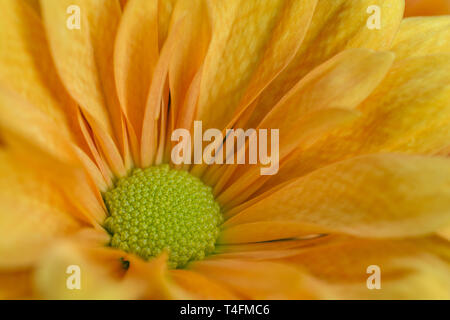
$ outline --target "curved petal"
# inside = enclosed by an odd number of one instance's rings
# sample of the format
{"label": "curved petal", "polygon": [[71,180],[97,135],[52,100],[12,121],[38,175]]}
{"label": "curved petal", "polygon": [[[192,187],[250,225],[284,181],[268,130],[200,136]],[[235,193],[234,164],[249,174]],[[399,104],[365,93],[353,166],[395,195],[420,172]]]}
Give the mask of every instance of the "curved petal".
{"label": "curved petal", "polygon": [[422,56],[396,61],[388,74],[377,88],[358,108],[362,115],[357,120],[348,125],[325,137],[307,149],[294,152],[273,178],[264,186],[263,191],[295,177],[299,177],[328,164],[350,158],[358,155],[381,152],[398,152],[416,154],[435,154],[443,148],[448,146],[450,139],[450,106],[448,102],[450,98],[450,54],[437,54],[436,55]]}
{"label": "curved petal", "polygon": [[315,171],[301,178],[295,179],[289,184],[241,212],[224,223],[224,227],[234,226],[239,224],[260,221],[289,221],[312,224],[327,229],[331,232],[345,233],[362,237],[398,237],[415,236],[434,232],[448,224],[450,220],[450,160],[445,158],[384,154],[363,156],[340,162]]}
{"label": "curved petal", "polygon": [[165,137],[166,133],[163,129],[166,124],[159,125],[167,119],[163,119],[167,114],[167,99],[163,96],[168,95],[167,79],[171,60],[177,48],[178,40],[181,36],[184,25],[187,20],[187,16],[182,16],[173,26],[161,51],[159,60],[156,65],[145,108],[143,122],[141,138],[141,156],[140,165],[146,167],[154,164],[157,157],[158,149],[158,140],[163,141],[162,137]]}
{"label": "curved petal", "polygon": [[[346,241],[331,243],[327,245],[310,248],[299,253],[295,256],[274,261],[294,264],[303,268],[311,274],[328,285],[330,290],[335,292],[340,298],[349,299],[448,299],[450,286],[449,267],[446,261],[450,252],[448,244],[433,238],[425,239],[390,241],[376,241],[356,239],[350,239]],[[369,290],[366,284],[373,271],[367,272],[368,266],[379,266],[381,290]],[[440,250],[445,250],[447,258],[440,255]]]}
{"label": "curved petal", "polygon": [[159,45],[160,51],[163,45],[167,38],[171,24],[173,10],[179,0],[158,0],[158,27],[159,41]]}
{"label": "curved petal", "polygon": [[413,56],[426,55],[440,53],[450,53],[450,16],[441,16],[443,17],[412,18],[404,19],[401,24],[391,50],[396,53],[397,58],[408,58]]}
{"label": "curved petal", "polygon": [[354,109],[366,99],[381,82],[387,74],[392,65],[395,56],[390,52],[380,52],[364,49],[351,49],[342,52],[313,70],[294,87],[269,113],[258,126],[264,128],[282,128],[290,131],[297,120],[309,113],[327,108]]}
{"label": "curved petal", "polygon": [[130,265],[129,269],[127,272],[127,277],[131,279],[135,279],[139,281],[143,284],[145,289],[142,295],[142,298],[149,299],[185,299],[190,298],[190,294],[186,291],[174,281],[170,278],[170,274],[167,265],[167,254],[163,254],[148,261],[143,261],[140,257],[136,257],[128,254],[125,259],[129,261]]}
{"label": "curved petal", "polygon": [[195,271],[185,270],[171,270],[170,275],[177,285],[184,289],[187,292],[191,293],[194,298],[197,299],[207,300],[212,299],[217,300],[224,300],[237,299],[238,297],[232,292],[225,287]]}
{"label": "curved petal", "polygon": [[[190,1],[178,1],[175,6],[172,16],[172,25],[184,17],[183,34],[177,42],[177,47],[172,56],[169,66],[170,104],[170,110],[173,121],[178,118],[177,129],[184,121],[185,116],[182,109],[185,100],[189,98],[188,93],[190,87],[202,65],[208,48],[211,36],[211,29],[206,2],[203,0],[192,0]],[[193,121],[185,121],[189,124],[185,124],[181,127],[190,130],[193,126]],[[174,122],[170,126],[175,127]]]}
{"label": "curved petal", "polygon": [[64,130],[64,123],[55,123],[43,112],[15,95],[0,88],[0,127],[2,131],[2,137],[9,148],[10,152],[14,154],[21,163],[45,175],[49,179],[67,196],[73,206],[77,208],[79,212],[78,217],[87,222],[95,225],[103,220],[105,214],[102,200],[99,194],[98,187],[93,184],[86,175],[83,169],[74,145],[68,132]]}
{"label": "curved petal", "polygon": [[16,94],[0,86],[0,126],[3,138],[8,144],[15,146],[20,144],[18,136],[43,150],[57,159],[72,164],[77,162],[73,147],[73,141],[70,132],[63,122],[56,122],[49,117],[47,113],[43,112],[37,107],[31,104]]}
{"label": "curved petal", "polygon": [[[0,24],[0,46],[5,49],[0,52],[0,85],[8,91],[14,92],[19,100],[27,101],[35,110],[33,114],[40,113],[52,127],[56,127],[62,136],[66,136],[69,131],[72,135],[75,141],[82,150],[90,155],[96,151],[91,146],[91,137],[84,134],[79,123],[79,109],[66,91],[56,71],[45,35],[45,29],[39,16],[40,10],[38,1],[29,1],[32,7],[27,5],[22,1],[5,0],[2,5]],[[18,119],[32,119],[32,117],[22,114],[23,110],[6,110],[8,115],[2,114],[2,120],[10,121],[12,113],[19,115]],[[15,128],[23,131],[35,129],[37,124],[43,124],[43,120],[35,123],[30,123]],[[41,126],[39,134],[26,136],[29,140],[35,142],[41,138],[46,130],[45,126]],[[52,142],[44,146],[48,150],[64,152],[64,148],[57,151]],[[52,137],[46,136],[51,141],[59,139],[58,137]],[[8,126],[21,123],[17,121]]]}
{"label": "curved petal", "polygon": [[224,259],[225,260],[215,259],[201,261],[190,264],[189,268],[216,282],[237,293],[242,299],[311,299],[323,297],[320,285],[305,273],[298,269],[285,264],[270,262],[260,262],[240,260]]}
{"label": "curved petal", "polygon": [[[283,163],[286,156],[296,149],[306,148],[305,144],[311,144],[327,132],[355,119],[356,114],[346,110],[353,110],[372,93],[386,75],[394,60],[394,54],[387,52],[375,52],[365,49],[350,49],[339,54],[315,69],[297,84],[268,114],[258,126],[258,129],[280,129],[279,161]],[[238,171],[233,176],[240,181],[223,192],[229,196],[230,191],[236,191],[227,199],[234,198],[234,206],[238,201],[236,196],[240,195],[241,201],[255,191],[258,186],[255,180],[264,178],[259,176],[259,166],[229,166],[215,187],[215,192],[219,192],[234,169]],[[248,180],[249,174],[253,176]]]}
{"label": "curved petal", "polygon": [[70,204],[66,201],[62,191],[56,188],[45,172],[37,172],[23,165],[2,150],[0,154],[0,169],[2,178],[0,182],[0,204],[1,208],[0,221],[0,269],[23,268],[30,265],[38,259],[48,244],[56,237],[74,232],[80,227],[80,223],[71,215],[74,211]]}
{"label": "curved petal", "polygon": [[117,90],[121,105],[133,129],[134,135],[139,136],[141,132],[145,106],[154,70],[159,56],[158,41],[158,1],[129,0],[126,6],[118,28],[114,51],[114,67]]}
{"label": "curved petal", "polygon": [[217,242],[224,244],[247,243],[267,241],[292,238],[325,233],[328,229],[315,226],[310,226],[306,223],[287,221],[257,221],[259,222],[243,223],[223,229]]}
{"label": "curved petal", "polygon": [[[0,52],[0,86],[8,91],[14,92],[19,98],[31,104],[41,112],[48,120],[58,127],[62,135],[67,135],[70,130],[80,147],[84,147],[81,135],[77,127],[76,106],[65,90],[57,75],[49,50],[43,26],[35,11],[22,1],[7,0],[2,3],[2,9],[0,13],[0,47],[4,48]],[[18,110],[8,110],[12,113]]]}
{"label": "curved petal", "polygon": [[212,259],[236,259],[253,261],[270,260],[279,259],[297,255],[298,253],[313,247],[318,246],[325,245],[332,242],[346,241],[347,237],[339,235],[324,235],[317,234],[315,235],[286,239],[275,241],[255,242],[251,243],[219,244],[216,248],[216,254],[210,257]]}
{"label": "curved petal", "polygon": [[292,58],[301,43],[306,31],[316,4],[317,0],[295,1],[253,1],[233,0],[231,1],[209,1],[210,5],[213,24],[213,28],[210,46],[204,62],[201,87],[198,105],[197,118],[203,121],[204,128],[225,128],[226,124],[232,120],[234,111],[239,107],[242,99],[242,108],[246,107],[259,93],[287,64]]}
{"label": "curved petal", "polygon": [[[389,49],[402,19],[404,6],[404,0],[387,1],[381,0],[319,0],[307,34],[300,48],[293,59],[287,67],[268,87],[261,95],[259,102],[252,117],[249,122],[249,127],[255,127],[267,113],[296,83],[317,66],[344,50],[352,48],[362,48],[378,50],[384,50]],[[381,30],[372,30],[367,27],[367,21],[371,15],[366,12],[368,8],[375,5],[379,6],[381,14]]]}
{"label": "curved petal", "polygon": [[[305,148],[308,144],[318,140],[327,133],[337,128],[355,120],[359,115],[356,111],[334,108],[330,108],[312,112],[299,119],[296,125],[287,130],[281,129],[280,143],[277,149],[273,148],[277,155],[271,153],[272,161],[271,165],[273,169],[277,168],[275,162],[276,161],[284,162],[284,159],[294,150]],[[240,204],[244,201],[264,184],[268,180],[273,176],[277,174],[277,171],[272,172],[272,175],[261,175],[261,170],[264,166],[260,164],[252,165],[243,166],[234,173],[234,177],[227,188],[217,197],[217,201],[222,204],[225,210]],[[215,186],[214,191],[216,194],[223,185],[226,175],[224,175]]]}
{"label": "curved petal", "polygon": [[[117,273],[122,264],[118,256],[119,252],[112,250],[104,250],[100,256],[98,253],[94,257],[85,246],[75,244],[75,242],[66,240],[60,240],[42,256],[40,261],[34,273],[34,284],[38,297],[46,299],[135,299],[142,295],[144,289],[141,283],[136,279],[131,279],[120,277]],[[70,276],[75,274],[75,272],[79,272],[80,278],[80,290],[71,290],[67,285]],[[67,269],[71,266],[75,267],[72,269]]]}
{"label": "curved petal", "polygon": [[[116,145],[116,140],[124,144],[123,122],[115,87],[113,68],[111,63],[113,56],[113,49],[115,37],[121,13],[120,4],[115,0],[101,0],[97,1],[81,0],[72,1],[68,0],[41,0],[41,9],[45,28],[51,51],[58,73],[71,96],[76,100],[93,129],[95,135],[114,173],[119,176],[125,175],[126,171],[122,157]],[[79,7],[81,16],[80,29],[68,29],[67,24],[68,15],[67,9],[74,5]]]}

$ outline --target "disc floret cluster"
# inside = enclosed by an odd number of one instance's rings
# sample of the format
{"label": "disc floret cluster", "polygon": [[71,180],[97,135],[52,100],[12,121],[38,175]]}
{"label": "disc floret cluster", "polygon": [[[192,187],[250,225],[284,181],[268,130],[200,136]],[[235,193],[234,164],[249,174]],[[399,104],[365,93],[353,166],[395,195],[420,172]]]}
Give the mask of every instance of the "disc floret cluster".
{"label": "disc floret cluster", "polygon": [[172,169],[167,165],[161,165],[142,169],[134,169],[129,176],[119,179],[114,188],[104,193],[104,199],[110,216],[105,220],[104,227],[111,235],[110,245],[129,253],[133,253],[147,260],[157,256],[165,250],[169,254],[168,262],[170,267],[175,268],[183,267],[190,261],[201,260],[207,255],[214,251],[215,243],[219,233],[219,226],[223,219],[220,207],[214,198],[211,188],[186,171]]}

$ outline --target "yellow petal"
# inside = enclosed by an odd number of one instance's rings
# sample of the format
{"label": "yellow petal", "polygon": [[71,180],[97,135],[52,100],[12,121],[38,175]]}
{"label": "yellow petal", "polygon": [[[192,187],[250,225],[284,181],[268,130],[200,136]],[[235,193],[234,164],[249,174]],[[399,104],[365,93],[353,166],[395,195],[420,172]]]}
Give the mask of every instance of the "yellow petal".
{"label": "yellow petal", "polygon": [[392,49],[396,54],[397,58],[407,58],[413,56],[425,55],[439,53],[450,53],[450,16],[442,16],[440,17],[426,17],[404,19],[401,24],[400,28],[394,41]]}
{"label": "yellow petal", "polygon": [[183,270],[174,270],[170,271],[170,277],[174,280],[176,284],[183,288],[186,292],[190,292],[195,299],[200,299],[207,300],[212,299],[217,300],[224,300],[237,299],[237,296],[232,292],[223,286],[204,276],[200,273],[188,270]]}
{"label": "yellow petal", "polygon": [[0,154],[0,169],[2,178],[0,182],[0,204],[1,208],[0,221],[0,269],[22,268],[28,266],[38,259],[43,250],[55,237],[73,232],[81,226],[71,214],[73,209],[60,190],[56,188],[45,172],[37,172],[19,163],[3,150]]}
{"label": "yellow petal", "polygon": [[291,266],[272,262],[257,262],[241,260],[223,259],[205,260],[192,263],[189,268],[239,294],[244,299],[313,299],[319,297],[320,287],[315,281],[302,271]]}
{"label": "yellow petal", "polygon": [[[450,286],[449,277],[449,267],[439,255],[435,253],[435,249],[442,248],[449,254],[449,246],[441,241],[432,238],[428,239],[389,241],[375,241],[356,239],[349,239],[345,241],[330,243],[323,246],[316,246],[302,251],[295,256],[280,260],[286,263],[292,263],[303,268],[314,276],[329,285],[329,291],[334,291],[339,298],[350,299],[448,299]],[[368,290],[367,285],[367,279],[372,275],[374,271],[367,272],[367,268],[374,265],[380,268],[381,290]]]}
{"label": "yellow petal", "polygon": [[[41,0],[41,9],[45,28],[51,51],[58,73],[71,96],[78,102],[87,120],[93,128],[95,134],[114,173],[120,176],[125,174],[126,170],[120,153],[115,144],[114,128],[117,133],[117,139],[123,139],[123,131],[121,116],[115,88],[112,64],[114,39],[121,13],[119,1],[102,0],[98,1],[80,0],[73,1],[69,0],[58,1],[52,0]],[[67,13],[68,8],[74,5],[79,6],[81,16],[80,29],[71,29],[67,26],[70,15],[75,13]]]}
{"label": "yellow petal", "polygon": [[[306,36],[300,48],[288,66],[266,89],[260,97],[260,101],[250,122],[249,126],[254,127],[264,116],[297,82],[317,66],[344,50],[351,48],[362,48],[378,50],[385,50],[389,48],[401,21],[403,14],[404,0],[387,1],[381,0],[337,0],[333,1],[319,0]],[[381,19],[381,30],[372,30],[367,27],[367,22],[371,14],[367,14],[367,9],[374,5],[380,7]]]}
{"label": "yellow petal", "polygon": [[345,233],[365,237],[396,237],[413,236],[431,233],[449,224],[450,215],[450,160],[446,158],[436,158],[416,156],[382,154],[363,156],[336,163],[318,170],[298,179],[244,210],[224,223],[225,227],[257,221],[285,221],[302,222],[319,226],[334,232]]}
{"label": "yellow petal", "polygon": [[[36,289],[36,293],[40,298],[47,299],[135,299],[141,295],[143,291],[143,286],[135,279],[122,279],[112,272],[121,266],[121,261],[117,256],[117,252],[110,250],[110,254],[105,253],[101,256],[95,259],[84,246],[77,246],[74,242],[61,240],[43,255],[34,273],[34,284]],[[71,281],[69,277],[77,275],[75,269],[79,269],[80,281],[80,290],[76,290],[70,289],[66,284]],[[67,269],[71,266],[76,266],[72,269]]]}
{"label": "yellow petal", "polygon": [[269,188],[287,180],[303,175],[327,164],[359,155],[380,152],[402,152],[416,154],[434,154],[446,147],[450,138],[450,106],[448,102],[450,98],[450,75],[448,71],[450,67],[450,54],[437,54],[434,55],[414,57],[396,62],[386,77],[378,87],[358,108],[362,115],[348,126],[338,130],[318,142],[307,150],[300,150],[292,155],[279,172],[264,188]]}
{"label": "yellow petal", "polygon": [[211,1],[211,13],[213,24],[211,43],[205,59],[199,101],[197,117],[204,122],[204,127],[224,128],[228,122],[232,120],[233,113],[239,106],[240,100],[244,99],[242,107],[246,107],[259,93],[286,65],[292,58],[301,42],[308,27],[317,0],[297,1],[251,1],[233,0],[231,1]]}

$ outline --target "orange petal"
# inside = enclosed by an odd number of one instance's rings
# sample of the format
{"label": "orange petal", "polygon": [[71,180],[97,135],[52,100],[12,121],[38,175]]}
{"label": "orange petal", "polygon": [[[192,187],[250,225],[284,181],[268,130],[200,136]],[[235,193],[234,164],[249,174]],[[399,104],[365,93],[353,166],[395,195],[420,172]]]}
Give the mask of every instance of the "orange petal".
{"label": "orange petal", "polygon": [[[34,11],[22,1],[7,0],[3,2],[0,20],[0,46],[5,49],[0,51],[0,85],[8,91],[14,92],[20,99],[30,103],[59,128],[64,136],[71,130],[81,148],[85,147],[80,142],[82,138],[80,132],[76,130],[77,123],[76,114],[76,106],[65,90],[59,79],[53,64],[47,43],[43,26],[40,19]],[[11,110],[6,112],[12,113],[18,110]],[[22,118],[27,117],[22,114]]]}
{"label": "orange petal", "polygon": [[400,237],[421,235],[436,231],[449,223],[450,190],[448,186],[450,182],[450,161],[446,158],[383,154],[363,156],[336,163],[313,172],[301,178],[295,179],[284,187],[232,217],[224,223],[224,228],[240,224],[261,221],[290,221],[311,224],[337,232],[355,235],[362,237]]}
{"label": "orange petal", "polygon": [[225,244],[246,243],[267,241],[292,238],[325,233],[329,230],[325,228],[321,228],[317,226],[308,226],[308,224],[304,223],[289,221],[260,221],[258,222],[246,223],[224,228],[221,232],[220,236],[217,242]]}
{"label": "orange petal", "polygon": [[[305,144],[311,144],[326,132],[353,120],[356,115],[343,109],[354,110],[380,83],[387,73],[392,64],[394,57],[393,53],[383,52],[379,53],[364,49],[352,49],[339,54],[314,70],[303,79],[274,107],[258,126],[258,129],[280,129],[280,137],[279,156],[280,162],[296,148],[306,148]],[[235,176],[239,180],[239,184],[235,184],[225,191],[221,199],[223,203],[227,203],[231,198],[235,198],[230,205],[234,205],[240,201],[244,200],[259,187],[254,181],[261,178],[259,172],[259,166],[252,166],[250,170],[245,167],[230,166],[215,186],[215,192],[219,192],[234,169],[239,169]],[[251,179],[246,178],[249,174],[253,175]],[[230,195],[231,189],[235,192]]]}
{"label": "orange petal", "polygon": [[196,272],[198,272],[235,292],[245,299],[312,299],[320,297],[322,295],[320,286],[310,277],[299,269],[283,264],[271,262],[259,262],[227,259],[225,260],[215,259],[213,260],[205,260],[192,263],[189,268]]}
{"label": "orange petal", "polygon": [[[293,59],[287,67],[265,90],[260,97],[260,101],[249,123],[249,127],[255,127],[267,113],[296,83],[317,66],[326,61],[340,52],[350,48],[362,48],[378,50],[385,50],[389,48],[399,26],[403,15],[404,1],[364,0],[319,0],[306,36],[300,48]],[[367,27],[367,21],[371,15],[367,13],[367,8],[374,5],[379,6],[382,14],[381,21],[382,25],[380,30],[372,30]]]}
{"label": "orange petal", "polygon": [[75,212],[61,190],[56,188],[52,181],[45,172],[38,172],[20,163],[14,158],[3,150],[0,154],[0,169],[2,178],[0,185],[0,203],[1,207],[0,224],[0,269],[22,268],[28,266],[36,261],[49,243],[56,237],[74,232],[80,227],[80,223],[70,214]]}
{"label": "orange petal", "polygon": [[177,44],[178,40],[181,35],[186,18],[183,16],[180,20],[175,23],[161,51],[160,57],[156,65],[150,89],[145,108],[142,130],[141,143],[141,166],[146,167],[153,164],[156,156],[159,136],[167,133],[158,131],[158,123],[161,117],[161,108],[165,108],[163,96],[166,88],[170,62],[174,53],[177,48]]}
{"label": "orange petal", "polygon": [[[124,138],[124,129],[116,93],[111,63],[115,36],[121,13],[119,2],[106,0],[95,1],[83,0],[72,1],[68,0],[41,0],[41,9],[47,36],[58,73],[71,96],[78,102],[87,120],[93,128],[95,134],[112,169],[116,175],[123,176],[126,172],[122,157],[116,145],[116,141]],[[80,29],[68,29],[67,24],[68,17],[67,8],[74,5],[79,6],[81,16]],[[118,132],[114,135],[114,129]]]}
{"label": "orange petal", "polygon": [[[376,241],[356,239],[332,243],[322,246],[318,246],[302,251],[298,255],[280,260],[286,263],[290,263],[300,266],[329,286],[329,290],[335,292],[340,298],[349,299],[448,299],[450,286],[449,269],[448,264],[443,261],[448,258],[449,250],[448,244],[435,238],[425,239],[390,241]],[[368,267],[373,265],[380,268],[381,290],[369,290],[367,286],[367,280],[374,273],[367,271]],[[446,251],[447,258],[440,254],[440,250]]]}
{"label": "orange petal", "polygon": [[0,126],[3,138],[19,161],[39,172],[44,172],[48,179],[52,179],[52,183],[57,183],[62,191],[66,193],[73,205],[79,209],[81,214],[77,217],[93,224],[104,219],[104,211],[102,205],[102,200],[98,195],[98,188],[91,183],[84,173],[69,134],[59,128],[64,128],[63,124],[52,122],[48,116],[35,107],[24,101],[15,95],[0,88]]}
{"label": "orange petal", "polygon": [[317,0],[297,1],[268,1],[259,2],[251,1],[233,0],[224,2],[219,1],[211,2],[211,14],[213,23],[211,43],[204,64],[197,117],[203,121],[205,128],[224,128],[232,119],[233,113],[239,106],[242,98],[242,108],[246,107],[259,93],[286,65],[292,58],[301,42],[309,24]]}
{"label": "orange petal", "polygon": [[170,275],[177,285],[184,289],[186,292],[190,292],[195,299],[200,299],[207,300],[212,299],[217,300],[224,300],[237,299],[237,295],[232,292],[223,286],[197,272],[188,270],[171,270]]}
{"label": "orange petal", "polygon": [[296,255],[303,251],[316,246],[326,245],[332,242],[345,241],[348,237],[333,235],[309,235],[311,236],[300,237],[275,241],[235,244],[225,244],[216,246],[216,254],[211,256],[210,259],[229,259],[252,260],[260,261],[261,260],[271,260],[284,258]]}
{"label": "orange petal", "polygon": [[447,71],[450,66],[450,55],[444,54],[427,55],[396,61],[388,74],[378,87],[358,108],[362,115],[348,126],[344,127],[325,137],[306,150],[300,150],[292,155],[289,161],[283,165],[277,175],[265,185],[264,190],[295,177],[301,176],[325,165],[359,155],[380,152],[402,152],[416,154],[435,154],[447,146],[450,139],[450,132],[447,128],[450,124],[450,107],[448,103],[450,96],[450,75]]}
{"label": "orange petal", "polygon": [[114,67],[117,90],[121,104],[136,136],[141,134],[145,105],[153,74],[159,56],[158,43],[158,1],[152,1],[130,0],[127,5],[121,18],[117,33],[117,37],[114,50]]}
{"label": "orange petal", "polygon": [[406,0],[405,15],[406,17],[415,16],[429,16],[442,15],[446,15],[450,14],[450,2],[447,0]]}
{"label": "orange petal", "polygon": [[125,8],[126,4],[127,4],[128,0],[120,0],[121,7],[122,9]]}
{"label": "orange petal", "polygon": [[[278,153],[280,163],[295,149],[303,149],[309,144],[319,139],[328,132],[340,126],[353,121],[358,117],[358,113],[350,110],[331,108],[309,113],[298,121],[295,126],[287,130],[281,129],[280,137],[279,150],[275,149]],[[240,204],[244,201],[264,184],[268,180],[278,172],[276,171],[270,175],[261,175],[261,169],[264,165],[248,165],[240,167],[234,174],[234,179],[231,180],[230,185],[217,197],[217,201],[223,205],[226,210]],[[226,180],[227,175],[225,173],[214,188],[214,192],[218,193]],[[272,161],[276,161],[273,154]]]}
{"label": "orange petal", "polygon": [[32,276],[32,272],[29,270],[23,270],[19,271],[5,272],[0,272],[0,300],[23,299],[30,299],[33,295]]}
{"label": "orange petal", "polygon": [[298,120],[309,113],[323,109],[334,108],[354,110],[362,101],[368,97],[381,82],[391,67],[395,56],[389,52],[379,52],[363,49],[350,49],[339,54],[313,70],[294,87],[269,113],[258,126],[264,128],[280,128],[286,130],[291,130]]}
{"label": "orange petal", "polygon": [[171,280],[167,267],[167,254],[163,254],[158,257],[145,262],[141,258],[130,255],[125,258],[131,263],[129,269],[127,272],[127,277],[141,281],[145,286],[145,291],[143,297],[146,299],[185,299],[189,297],[188,293],[184,291],[182,287],[178,286],[177,283]]}
{"label": "orange petal", "polygon": [[183,123],[183,128],[192,129],[193,122],[185,121],[190,124],[184,124],[185,115],[182,108],[186,99],[189,99],[188,91],[202,64],[208,47],[211,35],[211,30],[206,3],[202,0],[194,0],[192,1],[178,1],[175,6],[172,16],[172,25],[185,16],[183,27],[183,35],[177,40],[177,47],[172,55],[169,67],[170,96],[171,102],[170,107],[171,115],[174,119],[179,118],[180,122]]}

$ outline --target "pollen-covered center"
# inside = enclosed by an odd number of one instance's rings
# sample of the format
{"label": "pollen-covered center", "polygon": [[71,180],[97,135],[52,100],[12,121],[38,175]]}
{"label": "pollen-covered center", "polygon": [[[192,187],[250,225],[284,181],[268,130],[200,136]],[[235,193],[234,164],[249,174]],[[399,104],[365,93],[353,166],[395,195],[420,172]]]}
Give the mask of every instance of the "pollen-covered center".
{"label": "pollen-covered center", "polygon": [[103,194],[110,216],[105,220],[104,227],[112,234],[111,246],[136,254],[146,259],[156,256],[166,249],[169,255],[169,266],[175,268],[185,266],[189,261],[200,260],[213,251],[219,231],[219,225],[222,221],[222,215],[220,209],[213,196],[211,188],[207,186],[197,178],[184,171],[171,169],[167,164],[143,169],[136,169],[127,177],[120,179],[114,188]]}

